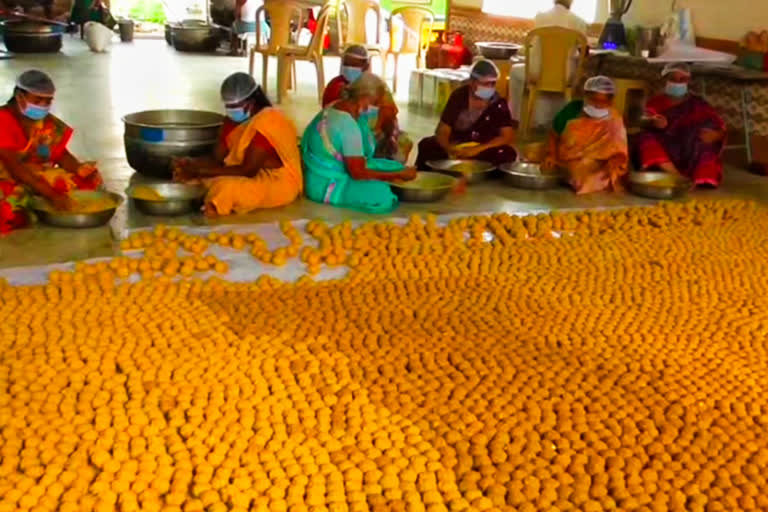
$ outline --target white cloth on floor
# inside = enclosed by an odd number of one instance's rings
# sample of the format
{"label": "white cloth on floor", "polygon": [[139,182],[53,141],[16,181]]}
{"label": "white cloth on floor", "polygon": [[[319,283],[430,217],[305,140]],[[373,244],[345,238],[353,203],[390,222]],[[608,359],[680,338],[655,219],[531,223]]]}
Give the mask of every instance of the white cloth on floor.
{"label": "white cloth on floor", "polygon": [[100,53],[108,51],[113,36],[113,32],[103,24],[93,21],[89,21],[84,24],[84,36],[87,44],[91,51]]}

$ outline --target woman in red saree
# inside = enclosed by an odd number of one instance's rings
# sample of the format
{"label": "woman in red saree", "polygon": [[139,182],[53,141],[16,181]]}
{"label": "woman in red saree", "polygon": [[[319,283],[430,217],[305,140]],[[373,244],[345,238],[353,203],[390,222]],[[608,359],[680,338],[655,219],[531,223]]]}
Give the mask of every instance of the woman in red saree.
{"label": "woman in red saree", "polygon": [[66,149],[74,131],[59,119],[49,113],[55,90],[54,84],[48,75],[39,70],[31,70],[21,74],[17,80],[13,96],[6,105],[0,107],[0,234],[25,226],[29,220],[26,204],[29,192],[48,198],[58,209],[71,209],[73,205],[68,193],[74,189],[91,190],[97,188],[102,182],[94,163],[82,163]]}
{"label": "woman in red saree", "polygon": [[692,179],[696,186],[718,187],[722,183],[723,171],[722,154],[726,137],[726,126],[719,114],[702,98],[689,93],[688,88],[691,77],[690,69],[684,64],[670,64],[664,68],[662,75],[668,78],[665,93],[651,98],[646,105],[646,115],[652,127],[637,136],[634,144],[636,155],[643,170],[658,168],[669,173],[681,174]]}

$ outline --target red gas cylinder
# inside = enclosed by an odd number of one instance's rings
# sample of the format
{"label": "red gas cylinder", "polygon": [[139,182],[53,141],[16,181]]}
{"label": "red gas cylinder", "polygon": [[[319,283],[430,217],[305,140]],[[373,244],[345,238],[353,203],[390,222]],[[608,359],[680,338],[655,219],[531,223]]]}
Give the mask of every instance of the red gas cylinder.
{"label": "red gas cylinder", "polygon": [[453,32],[446,35],[447,42],[441,45],[439,53],[438,67],[443,68],[450,68],[454,69],[458,68],[468,60],[471,62],[471,55],[468,49],[464,46],[462,33],[457,32]]}

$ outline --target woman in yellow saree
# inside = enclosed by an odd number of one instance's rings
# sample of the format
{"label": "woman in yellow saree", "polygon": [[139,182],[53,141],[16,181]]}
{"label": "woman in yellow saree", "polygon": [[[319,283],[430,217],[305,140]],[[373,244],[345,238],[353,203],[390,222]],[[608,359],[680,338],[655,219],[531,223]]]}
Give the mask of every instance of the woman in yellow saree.
{"label": "woman in yellow saree", "polygon": [[622,117],[612,106],[616,86],[608,77],[597,76],[587,80],[584,87],[585,95],[584,99],[571,102],[561,110],[554,120],[547,156],[543,165],[544,171],[562,168],[566,172],[568,181],[577,194],[583,194],[600,191],[623,191],[621,180],[628,171],[628,147],[626,131]]}
{"label": "woman in yellow saree", "polygon": [[174,178],[178,181],[200,181],[208,188],[204,207],[206,215],[217,216],[246,213],[255,209],[280,207],[292,202],[302,194],[303,182],[297,132],[294,124],[279,109],[273,108],[264,93],[251,76],[245,73],[234,73],[225,80],[221,88],[221,95],[227,109],[227,118],[221,130],[218,145],[212,157],[178,159],[174,161]]}

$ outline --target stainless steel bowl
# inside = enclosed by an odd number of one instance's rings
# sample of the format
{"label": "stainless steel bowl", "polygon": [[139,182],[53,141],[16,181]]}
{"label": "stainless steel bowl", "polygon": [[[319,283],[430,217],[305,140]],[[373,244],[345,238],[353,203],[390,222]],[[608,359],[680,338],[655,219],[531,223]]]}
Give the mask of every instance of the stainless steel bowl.
{"label": "stainless steel bowl", "polygon": [[428,161],[427,164],[431,169],[457,177],[465,177],[469,184],[477,183],[495,177],[497,167],[491,163],[479,160],[468,160],[450,159],[446,160]]}
{"label": "stainless steel bowl", "polygon": [[[196,212],[200,210],[206,190],[202,185],[194,185],[178,183],[158,183],[154,184],[139,184],[129,187],[126,191],[126,195],[130,198],[139,210],[148,215],[159,216],[176,216]],[[142,189],[148,189],[162,197],[164,199],[145,199],[137,198],[136,194]]]}
{"label": "stainless steel bowl", "polygon": [[391,183],[391,188],[401,201],[408,202],[433,202],[438,201],[443,198],[453,190],[458,183],[458,179],[443,173],[424,171],[419,171],[415,180],[407,182],[399,182]]}
{"label": "stainless steel bowl", "polygon": [[629,177],[629,188],[632,193],[644,197],[656,199],[671,199],[685,195],[694,186],[691,180],[682,176],[676,176],[661,172],[632,172]]}
{"label": "stainless steel bowl", "polygon": [[30,202],[30,206],[37,216],[40,221],[51,226],[76,229],[97,227],[107,224],[114,215],[116,210],[123,201],[123,197],[115,193],[99,191],[75,191],[71,195],[75,200],[92,199],[106,196],[115,201],[116,207],[98,212],[86,213],[78,213],[57,211],[52,206],[47,199],[37,196],[33,197]]}
{"label": "stainless steel bowl", "polygon": [[4,43],[8,51],[18,53],[55,53],[60,51],[62,47],[63,28],[59,26],[41,22],[21,20],[7,20],[2,23],[2,31]]}
{"label": "stainless steel bowl", "polygon": [[171,25],[171,34],[172,44],[177,51],[186,52],[194,52],[207,53],[214,52],[218,47],[222,39],[222,33],[219,28],[208,24],[204,22],[196,22],[196,20],[189,20],[177,25]]}
{"label": "stainless steel bowl", "polygon": [[477,42],[475,44],[482,56],[487,59],[494,60],[507,60],[518,54],[522,46],[514,43],[500,42]]}
{"label": "stainless steel bowl", "polygon": [[534,190],[539,190],[555,188],[559,186],[563,178],[562,172],[548,173],[542,173],[539,164],[526,162],[514,162],[501,166],[502,177],[503,181],[511,186],[518,188]]}
{"label": "stainless steel bowl", "polygon": [[193,157],[212,154],[217,142],[219,130],[223,122],[223,116],[212,112],[188,110],[155,110],[130,114],[122,118],[125,125],[124,143],[128,161],[132,168],[144,175],[169,180],[172,176],[171,160],[175,157]]}

